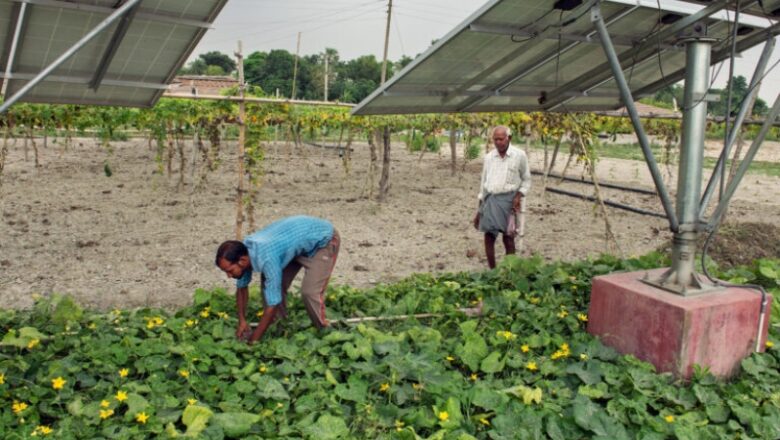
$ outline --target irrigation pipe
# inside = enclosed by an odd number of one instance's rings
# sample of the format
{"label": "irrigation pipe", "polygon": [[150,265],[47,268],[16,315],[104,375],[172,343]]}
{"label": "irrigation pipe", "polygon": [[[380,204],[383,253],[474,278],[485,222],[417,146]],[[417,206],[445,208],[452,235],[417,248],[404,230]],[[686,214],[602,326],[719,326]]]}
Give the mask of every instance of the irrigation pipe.
{"label": "irrigation pipe", "polygon": [[[616,208],[625,210],[639,214],[644,215],[667,219],[665,215],[658,213],[641,209],[611,201],[604,199],[603,204]],[[559,194],[590,201],[596,201],[595,197],[548,187],[544,190],[554,193]]]}
{"label": "irrigation pipe", "polygon": [[768,301],[766,291],[762,286],[753,284],[733,284],[722,281],[715,278],[710,275],[706,267],[705,260],[708,249],[715,234],[718,228],[716,227],[708,234],[703,247],[701,257],[701,262],[703,273],[713,284],[725,287],[742,288],[754,289],[759,291],[761,295],[761,300],[759,312],[758,329],[757,327],[755,353],[760,351],[761,334],[765,319]]}
{"label": "irrigation pipe", "polygon": [[[599,182],[599,186],[628,191],[655,196],[658,192],[642,188],[630,187],[615,184],[605,183]],[[548,173],[547,176],[550,177],[578,183],[593,185],[593,182],[582,179],[577,179],[569,177],[559,175],[552,173]],[[544,175],[544,172],[532,170],[531,173],[535,175]]]}
{"label": "irrigation pipe", "polygon": [[[383,316],[373,316],[346,318],[332,320],[328,320],[332,323],[353,324],[365,322],[388,321],[399,320],[432,318],[450,315],[450,313],[422,313],[420,314],[412,314]],[[460,308],[456,311],[464,314],[469,317],[482,316],[482,302],[477,307],[469,308]],[[258,323],[251,323],[250,327],[256,327]]]}

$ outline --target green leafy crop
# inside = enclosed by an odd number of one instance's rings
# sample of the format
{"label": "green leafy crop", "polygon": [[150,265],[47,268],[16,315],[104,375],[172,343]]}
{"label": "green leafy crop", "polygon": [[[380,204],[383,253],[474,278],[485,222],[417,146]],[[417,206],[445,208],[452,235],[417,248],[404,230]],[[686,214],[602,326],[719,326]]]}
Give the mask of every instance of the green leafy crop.
{"label": "green leafy crop", "polygon": [[[39,299],[30,311],[0,310],[0,437],[9,439],[47,436],[59,438],[143,438],[482,439],[550,438],[555,439],[719,439],[780,437],[780,357],[773,346],[742,361],[742,373],[729,382],[718,381],[701,367],[689,383],[683,383],[630,356],[621,356],[585,332],[591,277],[615,271],[656,267],[667,264],[660,255],[623,260],[608,257],[576,263],[544,263],[539,259],[506,258],[497,270],[483,273],[415,276],[397,283],[363,291],[344,286],[330,289],[327,301],[331,329],[318,333],[312,329],[302,306],[293,298],[290,318],[275,325],[261,343],[250,347],[235,340],[234,299],[224,291],[195,291],[193,305],[174,313],[149,309],[97,313],[83,310],[69,298],[57,295]],[[777,294],[780,263],[763,259],[752,266],[720,275],[726,278],[762,284]],[[414,314],[428,312],[441,316],[418,320],[368,321],[352,326],[338,322],[343,317]],[[457,310],[482,302],[483,316],[470,318]],[[769,340],[778,340],[772,325]]]}

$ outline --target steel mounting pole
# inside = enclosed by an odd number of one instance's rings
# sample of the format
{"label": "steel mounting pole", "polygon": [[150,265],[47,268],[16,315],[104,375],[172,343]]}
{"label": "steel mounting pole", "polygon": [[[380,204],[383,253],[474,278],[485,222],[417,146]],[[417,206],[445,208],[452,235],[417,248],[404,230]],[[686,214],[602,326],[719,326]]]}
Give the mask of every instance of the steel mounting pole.
{"label": "steel mounting pole", "polygon": [[656,280],[642,280],[649,284],[685,296],[708,292],[719,288],[699,278],[695,272],[696,241],[700,227],[699,223],[702,171],[705,135],[707,120],[707,105],[709,85],[709,74],[712,45],[715,40],[706,36],[706,27],[702,24],[694,26],[694,36],[682,40],[686,48],[686,72],[684,94],[682,132],[677,195],[677,215],[680,222],[680,229],[673,235],[671,268]]}

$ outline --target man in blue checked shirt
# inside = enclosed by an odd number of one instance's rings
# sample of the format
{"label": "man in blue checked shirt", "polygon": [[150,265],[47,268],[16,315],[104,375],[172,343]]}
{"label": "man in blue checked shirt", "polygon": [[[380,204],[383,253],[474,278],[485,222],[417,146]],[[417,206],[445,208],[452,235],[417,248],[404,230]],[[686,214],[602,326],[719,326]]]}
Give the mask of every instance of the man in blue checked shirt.
{"label": "man in blue checked shirt", "polygon": [[294,216],[279,220],[248,236],[242,241],[229,240],[221,244],[217,251],[215,264],[231,278],[236,279],[236,298],[239,322],[236,334],[240,339],[251,330],[246,320],[246,307],[248,300],[248,288],[254,272],[261,273],[264,307],[264,312],[257,326],[249,337],[248,342],[252,343],[260,340],[274,320],[286,317],[286,294],[293,280],[302,267],[306,269],[301,288],[302,298],[309,316],[315,326],[321,329],[327,326],[324,303],[325,291],[337,259],[340,243],[339,235],[331,223],[322,219],[306,216]]}

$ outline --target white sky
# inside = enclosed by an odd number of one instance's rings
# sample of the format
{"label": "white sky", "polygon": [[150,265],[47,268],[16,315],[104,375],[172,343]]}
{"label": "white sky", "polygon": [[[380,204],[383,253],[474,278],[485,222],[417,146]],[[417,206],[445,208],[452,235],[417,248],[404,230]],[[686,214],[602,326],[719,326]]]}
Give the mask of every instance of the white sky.
{"label": "white sky", "polygon": [[[229,0],[211,29],[207,32],[193,53],[192,58],[215,49],[231,55],[236,49],[238,40],[242,41],[244,54],[275,49],[285,49],[295,54],[297,34],[301,32],[300,55],[319,54],[327,47],[337,49],[342,60],[349,60],[363,55],[374,54],[378,60],[382,58],[386,20],[387,0]],[[481,0],[394,0],[388,54],[389,59],[395,61],[403,55],[415,56],[428,48],[432,40],[442,37],[485,3]],[[742,75],[750,81],[763,45],[760,45],[742,54],[735,64],[735,75]],[[769,73],[763,82],[759,95],[771,106],[780,90],[780,65]],[[717,88],[725,87],[729,69],[727,62],[722,68],[713,86]],[[780,59],[780,46],[770,60],[770,67]]]}

